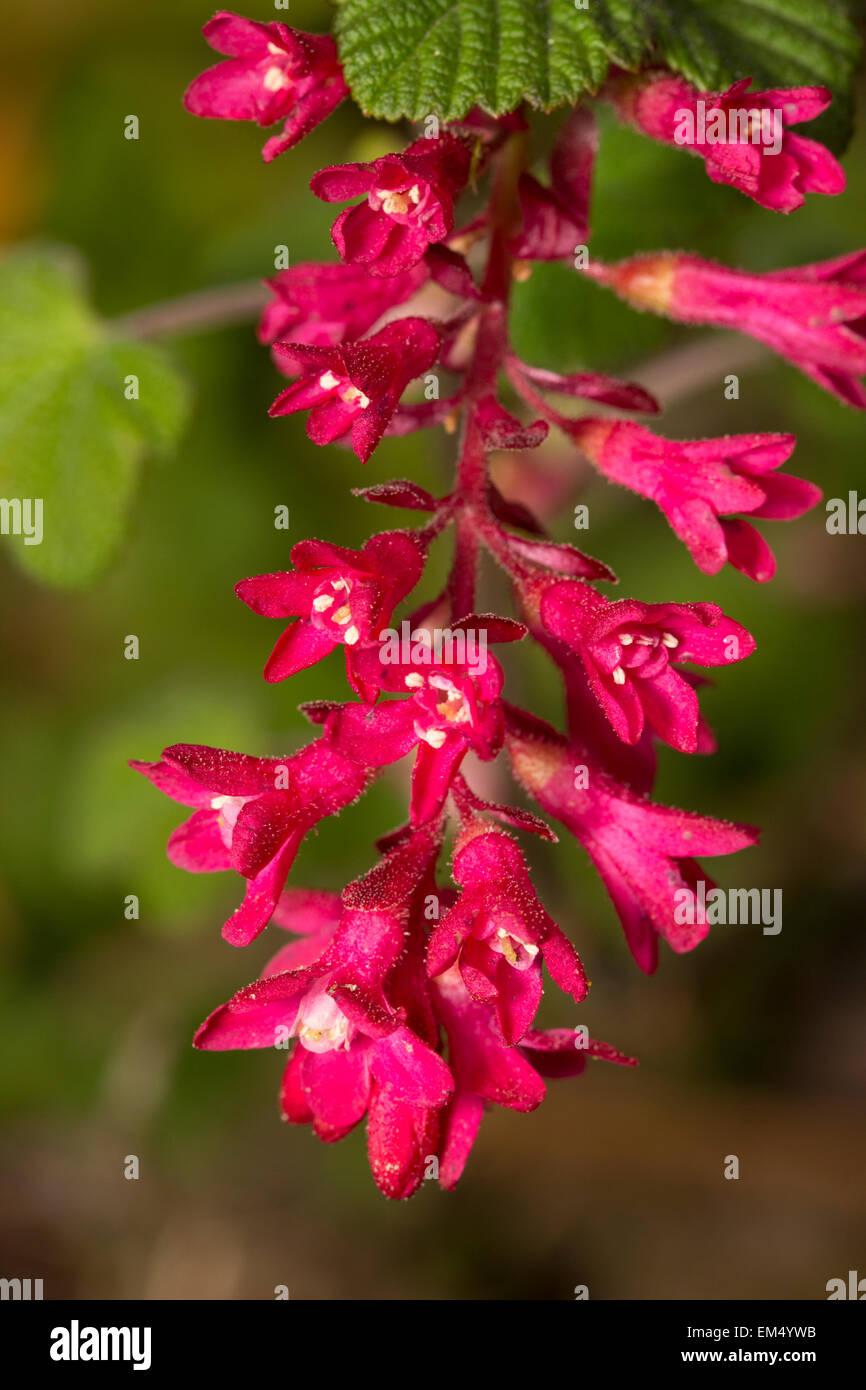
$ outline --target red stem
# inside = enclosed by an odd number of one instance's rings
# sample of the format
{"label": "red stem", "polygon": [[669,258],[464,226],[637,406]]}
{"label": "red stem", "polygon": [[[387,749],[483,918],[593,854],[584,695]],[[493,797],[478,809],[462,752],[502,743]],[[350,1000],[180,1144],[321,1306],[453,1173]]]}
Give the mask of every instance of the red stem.
{"label": "red stem", "polygon": [[479,401],[496,393],[497,380],[508,354],[508,304],[512,281],[509,242],[518,221],[517,182],[525,163],[525,137],[521,132],[508,140],[498,157],[489,217],[490,245],[482,292],[485,303],[479,315],[473,356],[467,371],[460,450],[451,507],[455,515],[455,552],[448,588],[452,622],[474,611],[475,587],[481,531],[488,516],[486,448],[477,416]]}

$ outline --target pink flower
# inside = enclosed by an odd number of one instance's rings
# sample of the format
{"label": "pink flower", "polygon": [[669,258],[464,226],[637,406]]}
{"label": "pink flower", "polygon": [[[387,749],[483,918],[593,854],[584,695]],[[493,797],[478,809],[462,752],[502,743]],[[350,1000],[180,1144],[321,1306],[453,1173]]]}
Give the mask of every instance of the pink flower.
{"label": "pink flower", "polygon": [[411,297],[427,281],[429,271],[421,261],[409,271],[388,279],[374,279],[362,268],[341,264],[301,263],[281,272],[266,282],[274,297],[265,308],[258,330],[259,341],[270,345],[279,339],[282,349],[278,364],[292,376],[303,368],[291,362],[287,344],[293,342],[327,347],[362,337],[387,311]]}
{"label": "pink flower", "polygon": [[696,690],[673,665],[688,661],[703,666],[727,665],[745,658],[755,649],[754,638],[739,624],[725,616],[717,605],[708,603],[686,604],[645,604],[635,600],[608,601],[580,581],[565,581],[549,586],[541,602],[541,620],[548,632],[580,655],[591,688],[615,732],[625,743],[636,744],[647,721],[664,741],[684,752],[696,752],[699,714]]}
{"label": "pink flower", "polygon": [[343,262],[362,264],[372,275],[388,277],[404,272],[421,260],[430,245],[443,241],[454,228],[453,200],[466,184],[471,166],[468,145],[447,131],[436,139],[421,138],[412,143],[402,155],[390,154],[366,164],[348,164],[324,169],[314,176],[310,186],[315,195],[327,202],[340,202],[366,194],[366,201],[341,213],[333,225],[332,238]]}
{"label": "pink flower", "polygon": [[845,191],[845,173],[832,154],[817,141],[790,132],[789,126],[816,119],[831,104],[832,94],[822,86],[748,92],[752,78],[740,79],[723,93],[702,93],[678,76],[665,73],[648,73],[635,76],[624,74],[613,79],[604,90],[621,117],[655,140],[683,146],[704,159],[708,176],[715,182],[734,186],[765,208],[787,214],[803,204],[806,192],[834,195]]}
{"label": "pink flower", "polygon": [[166,849],[172,863],[193,873],[234,869],[248,881],[244,901],[223,927],[222,936],[238,947],[254,940],[270,920],[301,842],[313,826],[357,799],[369,781],[366,771],[320,739],[283,760],[262,758],[195,745],[175,745],[165,750],[160,763],[131,762],[131,766],[142,773],[170,798],[195,809],[193,816],[174,831]]}
{"label": "pink flower", "polygon": [[438,329],[427,319],[411,317],[390,322],[370,338],[331,347],[277,343],[274,349],[278,362],[284,352],[294,371],[295,367],[307,373],[278,396],[269,410],[270,416],[281,416],[309,409],[307,435],[316,445],[325,445],[347,436],[357,457],[366,463],[380,441],[408,383],[431,367],[439,354],[440,336]]}
{"label": "pink flower", "polygon": [[599,139],[594,116],[587,107],[578,107],[567,116],[560,129],[550,160],[551,187],[547,189],[529,173],[521,174],[518,190],[522,220],[521,232],[512,240],[511,253],[519,259],[550,261],[573,257],[578,247],[586,242],[589,236],[589,211],[592,175]]}
{"label": "pink flower", "polygon": [[821,500],[821,490],[811,483],[776,470],[790,455],[797,441],[789,434],[752,434],[693,441],[672,441],[632,422],[585,418],[574,423],[569,434],[604,476],[656,502],[677,535],[685,542],[697,566],[705,573],[715,574],[728,562],[757,582],[771,579],[775,570],[774,555],[758,530],[733,515],[742,512],[755,519],[792,519],[800,516]]}
{"label": "pink flower", "polygon": [[638,1063],[604,1042],[597,1042],[571,1029],[527,1030],[518,1046],[504,1045],[488,1007],[471,999],[456,967],[434,981],[434,1005],[448,1036],[449,1064],[454,1077],[455,1093],[441,1117],[439,1182],[444,1189],[453,1190],[460,1178],[479,1129],[486,1104],[494,1104],[525,1113],[536,1109],[546,1096],[544,1077],[575,1077],[584,1071],[589,1056],[631,1067]]}
{"label": "pink flower", "polygon": [[427,968],[430,976],[439,976],[456,964],[470,998],[493,1006],[503,1041],[510,1045],[519,1041],[533,1022],[543,993],[541,970],[542,958],[555,982],[578,1003],[587,995],[588,982],[574,946],[542,907],[536,897],[521,852],[510,835],[476,820],[459,837],[454,856],[453,875],[464,891],[436,927],[428,945]]}
{"label": "pink flower", "polygon": [[692,856],[727,854],[757,843],[758,833],[752,827],[727,823],[676,809],[656,805],[628,791],[603,772],[580,744],[571,744],[548,725],[525,712],[508,707],[507,746],[515,776],[545,811],[564,823],[584,846],[603,880],[622,923],[628,945],[639,967],[650,974],[657,966],[659,934],[677,952],[691,951],[708,932],[708,926],[676,920],[683,890],[693,891],[702,871]]}
{"label": "pink flower", "polygon": [[300,32],[278,22],[259,23],[222,10],[204,26],[203,33],[213,49],[230,57],[197,77],[185,92],[184,106],[196,116],[253,121],[265,128],[285,118],[283,133],[266,141],[262,155],[267,162],[297,143],[330,114],[348,94],[337,57],[336,43],[330,36]]}
{"label": "pink flower", "polygon": [[765,274],[738,271],[688,254],[668,252],[638,256],[611,266],[591,262],[586,273],[611,287],[632,304],[686,323],[707,323],[746,332],[771,347],[840,399],[860,409],[866,409],[866,388],[858,379],[866,373],[866,251],[859,251],[827,261]]}
{"label": "pink flower", "polygon": [[[298,1039],[282,1079],[281,1104],[285,1120],[312,1125],[320,1140],[339,1141],[367,1114],[370,1159],[375,1179],[387,1197],[410,1197],[423,1179],[426,1158],[436,1152],[439,1112],[454,1090],[450,1070],[436,1050],[437,1034],[432,1012],[419,1025],[426,1039],[409,1023],[401,1001],[407,982],[399,960],[406,946],[406,920],[414,892],[424,884],[439,843],[421,831],[390,853],[370,874],[345,890],[342,902],[323,904],[315,949],[294,960],[290,954],[307,943],[293,943],[279,952],[260,978],[211,1014],[195,1035],[195,1046],[203,1051],[287,1046],[291,1038]],[[290,921],[296,930],[310,911]]]}
{"label": "pink flower", "polygon": [[236,587],[237,596],[257,614],[271,618],[297,617],[279,639],[265,667],[265,680],[278,682],[318,662],[338,645],[345,645],[348,681],[362,698],[374,700],[379,689],[362,681],[357,673],[357,653],[378,640],[381,629],[387,626],[395,606],[414,588],[423,571],[424,550],[411,533],[394,531],[373,535],[359,552],[316,540],[304,540],[292,547],[291,558],[296,570],[243,579]]}
{"label": "pink flower", "polygon": [[504,722],[500,696],[503,684],[502,668],[486,648],[486,642],[519,640],[525,633],[523,626],[508,619],[471,615],[449,628],[450,636],[485,633],[484,655],[475,662],[435,657],[435,635],[418,628],[406,633],[408,660],[400,653],[401,639],[395,633],[380,650],[368,648],[357,655],[359,677],[382,690],[412,694],[408,698],[385,701],[371,710],[359,705],[345,705],[328,713],[324,728],[334,747],[350,759],[370,769],[394,763],[417,746],[418,751],[413,770],[410,815],[412,825],[423,825],[438,816],[463,759],[471,749],[482,761],[493,760],[503,746]]}

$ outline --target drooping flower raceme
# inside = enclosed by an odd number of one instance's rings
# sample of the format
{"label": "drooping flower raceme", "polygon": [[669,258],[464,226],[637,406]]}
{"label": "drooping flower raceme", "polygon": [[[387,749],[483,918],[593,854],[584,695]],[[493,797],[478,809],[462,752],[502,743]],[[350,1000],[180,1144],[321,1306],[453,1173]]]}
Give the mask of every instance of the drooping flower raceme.
{"label": "drooping flower raceme", "polygon": [[[690,755],[711,752],[716,742],[698,706],[706,668],[733,666],[755,652],[753,636],[712,601],[612,599],[599,587],[616,581],[605,562],[551,538],[526,501],[491,479],[490,453],[529,454],[554,429],[606,478],[656,503],[706,576],[729,563],[756,581],[771,578],[775,560],[754,522],[798,518],[821,496],[814,484],[780,471],[795,447],[792,435],[754,433],[677,441],[624,417],[663,406],[644,387],[590,369],[561,373],[522,359],[509,342],[510,287],[540,260],[571,260],[590,234],[593,170],[600,139],[590,104],[566,114],[544,173],[526,165],[526,116],[517,110],[497,119],[477,110],[371,162],[333,165],[313,177],[314,195],[345,207],[332,227],[338,262],[296,264],[274,276],[258,335],[287,381],[270,410],[275,417],[304,412],[313,443],[347,445],[365,463],[383,438],[441,425],[460,439],[455,481],[440,498],[407,477],[355,489],[366,502],[422,514],[419,526],[378,531],[355,549],[320,538],[295,542],[284,569],[240,580],[236,593],[255,614],[285,623],[264,669],[267,681],[282,682],[343,650],[349,697],[304,705],[317,736],[281,759],[181,744],[136,769],[193,813],[169,838],[171,861],[193,872],[234,871],[245,881],[243,901],[222,930],[239,947],[271,926],[279,946],[260,978],[213,1011],[194,1038],[202,1051],[272,1047],[283,1052],[282,1115],[332,1143],[366,1121],[370,1167],[383,1194],[405,1199],[430,1177],[451,1189],[461,1176],[488,1104],[528,1113],[544,1100],[546,1079],[578,1077],[590,1057],[632,1067],[634,1059],[592,1038],[580,1018],[588,992],[586,923],[576,910],[581,952],[543,904],[518,837],[557,838],[546,817],[582,847],[603,881],[638,966],[654,971],[662,941],[675,953],[695,949],[709,927],[681,919],[675,904],[706,877],[698,856],[724,856],[757,844],[754,828],[651,801],[658,742]],[[633,304],[685,322],[735,327],[764,341],[845,401],[866,407],[866,253],[761,276],[666,251],[607,265],[591,255],[574,265]],[[750,93],[746,77],[722,94],[699,94],[679,77],[611,72],[601,95],[649,136],[673,143],[683,110],[695,120],[714,102],[727,121],[748,104],[752,123],[699,147],[711,178],[740,188],[765,207],[790,212],[808,192],[838,193],[844,180],[832,155],[790,127],[812,120],[827,103],[822,88]],[[226,60],[191,84],[186,105],[195,113],[286,125],[265,147],[266,159],[290,146],[347,93],[332,39],[219,13],[204,33]],[[396,786],[406,781],[406,822],[377,841],[371,870],[338,892],[286,883],[304,836],[350,806],[385,769]],[[568,727],[563,733],[508,699],[505,676],[527,640],[541,644],[562,674]],[[494,558],[512,586],[516,616],[478,610],[477,584],[481,554]],[[479,767],[506,768],[536,809],[480,796]],[[450,529],[454,543],[450,573],[420,596],[433,543]],[[537,1013],[549,977],[561,1023],[541,1029]],[[767,113],[781,125],[777,152],[752,137]],[[461,226],[456,204],[471,185],[476,206]],[[450,881],[442,859],[453,828]],[[454,380],[440,396],[440,373]]]}

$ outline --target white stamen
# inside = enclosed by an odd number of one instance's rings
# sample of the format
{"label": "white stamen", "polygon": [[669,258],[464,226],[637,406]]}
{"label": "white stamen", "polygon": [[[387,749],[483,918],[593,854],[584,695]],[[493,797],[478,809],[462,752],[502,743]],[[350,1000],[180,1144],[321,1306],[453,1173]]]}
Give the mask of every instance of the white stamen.
{"label": "white stamen", "polygon": [[634,639],[636,643],[643,645],[656,645],[656,639],[653,637],[645,635],[637,635]]}
{"label": "white stamen", "polygon": [[446,735],[445,731],[437,729],[432,729],[421,735],[422,739],[435,750],[441,749],[446,739]]}
{"label": "white stamen", "polygon": [[334,598],[330,595],[325,594],[317,596],[313,601],[313,609],[317,612],[324,612],[334,604]]}
{"label": "white stamen", "polygon": [[535,957],[539,952],[539,947],[535,944],[523,941],[507,932],[505,928],[500,927],[497,931],[497,936],[502,939],[507,938],[511,941],[521,945],[530,956]]}
{"label": "white stamen", "polygon": [[292,1032],[296,1032],[302,1045],[309,1051],[321,1053],[338,1049],[346,1051],[349,1047],[349,1021],[331,997],[326,994],[323,988],[314,986],[302,999]]}
{"label": "white stamen", "polygon": [[345,403],[350,404],[356,403],[362,410],[368,408],[370,404],[370,398],[353,385],[348,385],[340,394],[341,398]]}
{"label": "white stamen", "polygon": [[664,646],[669,648],[673,648],[677,647],[679,643],[677,638],[672,634],[668,632],[664,632],[661,637],[661,641]]}
{"label": "white stamen", "polygon": [[406,687],[414,689],[423,687],[424,683],[424,677],[418,672],[406,675],[405,680]]}
{"label": "white stamen", "polygon": [[612,672],[612,677],[615,683],[620,686],[625,684],[626,678],[625,672],[621,666],[616,666]]}
{"label": "white stamen", "polygon": [[408,196],[413,203],[418,204],[420,201],[420,190],[418,185],[416,183],[409,191]]}
{"label": "white stamen", "polygon": [[332,390],[340,385],[340,381],[338,377],[333,374],[329,369],[319,377],[319,384],[322,389],[328,390]]}
{"label": "white stamen", "polygon": [[620,645],[625,647],[631,645],[635,641],[634,635],[628,634],[622,634],[619,638]]}
{"label": "white stamen", "polygon": [[345,643],[350,646],[355,644],[359,641],[360,633],[356,626],[352,625],[346,630],[345,637]]}
{"label": "white stamen", "polygon": [[290,85],[290,81],[284,70],[274,65],[265,72],[263,80],[263,85],[266,90],[270,92],[276,92],[286,88]]}
{"label": "white stamen", "polygon": [[406,214],[409,209],[409,197],[405,194],[387,190],[376,190],[376,195],[381,201],[382,209],[387,215]]}
{"label": "white stamen", "polygon": [[429,679],[429,683],[431,687],[445,691],[452,692],[454,695],[458,694],[456,687],[452,681],[447,677],[439,674],[432,674]]}
{"label": "white stamen", "polygon": [[496,941],[493,946],[504,955],[508,963],[515,968],[522,969],[526,968],[526,961],[521,966],[521,959],[519,953],[521,947],[531,962],[538,954],[540,949],[537,945],[524,941],[520,938],[511,934],[504,927],[498,927],[496,935]]}

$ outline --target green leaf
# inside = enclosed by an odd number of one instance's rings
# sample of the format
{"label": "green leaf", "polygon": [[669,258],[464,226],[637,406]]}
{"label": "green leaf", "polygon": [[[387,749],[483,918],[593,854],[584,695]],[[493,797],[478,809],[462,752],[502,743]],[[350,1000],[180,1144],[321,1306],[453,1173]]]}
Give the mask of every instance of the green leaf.
{"label": "green leaf", "polygon": [[345,71],[352,93],[366,113],[392,121],[404,116],[417,121],[433,113],[445,120],[461,119],[476,103],[497,116],[525,101],[544,110],[575,101],[601,84],[611,62],[630,69],[653,61],[676,69],[703,90],[718,90],[749,74],[762,86],[826,84],[836,95],[835,111],[822,132],[838,147],[850,123],[852,77],[860,49],[847,0],[590,0],[585,9],[577,9],[573,0],[342,0],[335,26]]}
{"label": "green leaf", "polygon": [[418,120],[434,112],[447,121],[461,118],[476,104],[496,115],[512,109],[524,99],[543,109],[574,101],[600,84],[612,60],[628,68],[637,65],[649,39],[647,10],[641,0],[592,0],[586,11],[575,8],[574,0],[345,0],[337,15],[337,30],[341,59],[352,92],[366,113],[391,120],[404,116]]}
{"label": "green leaf", "polygon": [[[87,305],[80,262],[67,250],[29,248],[0,261],[0,498],[42,504],[42,540],[28,545],[25,534],[8,534],[5,542],[21,566],[36,578],[59,586],[86,586],[103,570],[118,546],[142,457],[148,448],[166,452],[177,440],[186,418],[187,399],[183,382],[162,352],[149,345],[115,336]],[[15,513],[9,513],[6,530],[13,531]]]}

